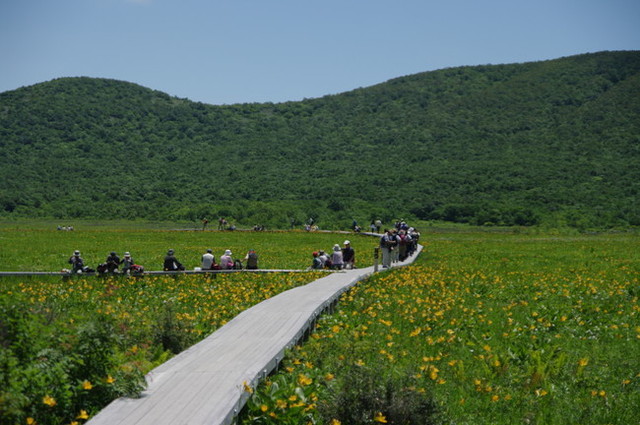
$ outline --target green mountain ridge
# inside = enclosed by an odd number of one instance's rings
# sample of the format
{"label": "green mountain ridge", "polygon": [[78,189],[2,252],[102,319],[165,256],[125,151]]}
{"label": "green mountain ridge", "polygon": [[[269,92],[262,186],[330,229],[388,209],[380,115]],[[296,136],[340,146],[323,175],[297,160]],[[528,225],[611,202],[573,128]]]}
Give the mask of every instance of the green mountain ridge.
{"label": "green mountain ridge", "polygon": [[614,227],[640,224],[638,201],[640,181],[640,51],[594,53],[532,63],[459,67],[411,75],[341,94],[295,102],[213,106],[174,97],[127,82],[90,78],[63,78],[0,94],[0,216],[178,219],[227,216],[240,223],[279,226],[313,217],[329,225],[379,217],[389,220],[402,216],[484,224],[542,224],[584,227]]}

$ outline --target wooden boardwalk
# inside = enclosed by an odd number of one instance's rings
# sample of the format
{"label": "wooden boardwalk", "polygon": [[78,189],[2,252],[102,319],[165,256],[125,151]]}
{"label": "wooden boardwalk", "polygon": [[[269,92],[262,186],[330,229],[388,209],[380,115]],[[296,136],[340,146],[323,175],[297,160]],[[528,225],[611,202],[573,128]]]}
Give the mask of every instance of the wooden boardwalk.
{"label": "wooden boardwalk", "polygon": [[[115,400],[87,423],[93,425],[226,425],[231,423],[249,397],[243,386],[245,382],[253,387],[278,366],[287,348],[291,348],[309,332],[318,316],[338,300],[339,296],[358,282],[374,273],[374,266],[334,273],[301,287],[291,289],[246,310],[202,341],[151,371],[147,376],[147,388],[138,399],[122,398]],[[419,247],[412,257],[394,266],[402,266],[412,263],[423,247]]]}

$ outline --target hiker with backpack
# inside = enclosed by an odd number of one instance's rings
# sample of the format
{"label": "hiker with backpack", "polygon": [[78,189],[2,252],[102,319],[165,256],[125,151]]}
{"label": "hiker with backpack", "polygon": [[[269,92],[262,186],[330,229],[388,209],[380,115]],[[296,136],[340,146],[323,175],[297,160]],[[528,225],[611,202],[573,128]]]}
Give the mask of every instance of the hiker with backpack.
{"label": "hiker with backpack", "polygon": [[245,259],[246,265],[246,269],[253,270],[259,269],[258,268],[258,256],[255,250],[251,249],[250,249],[244,259]]}

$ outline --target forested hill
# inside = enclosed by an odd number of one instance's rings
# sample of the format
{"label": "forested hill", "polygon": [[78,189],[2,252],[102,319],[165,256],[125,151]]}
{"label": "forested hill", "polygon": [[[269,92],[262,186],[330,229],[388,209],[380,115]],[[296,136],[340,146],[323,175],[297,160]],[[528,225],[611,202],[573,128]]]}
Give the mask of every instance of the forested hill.
{"label": "forested hill", "polygon": [[532,63],[451,68],[402,77],[374,86],[330,96],[298,102],[213,106],[182,99],[125,82],[90,78],[63,78],[0,94],[0,216],[37,216],[70,219],[77,217],[175,219],[227,216],[238,223],[282,226],[293,219],[300,222],[312,215],[327,227],[357,219],[362,223],[375,216],[390,219],[402,216],[487,224],[551,224],[590,227],[640,225],[640,51],[596,53]]}

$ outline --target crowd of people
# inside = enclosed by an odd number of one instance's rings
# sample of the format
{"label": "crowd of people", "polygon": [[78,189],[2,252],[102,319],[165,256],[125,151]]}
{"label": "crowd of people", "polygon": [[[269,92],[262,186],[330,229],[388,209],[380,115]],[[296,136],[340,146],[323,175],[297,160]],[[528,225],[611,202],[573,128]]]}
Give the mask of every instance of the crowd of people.
{"label": "crowd of people", "polygon": [[382,253],[382,268],[389,268],[393,262],[403,261],[416,251],[420,235],[416,228],[410,226],[403,220],[395,222],[393,228],[384,229],[384,233],[380,239],[380,250]]}
{"label": "crowd of people", "polygon": [[314,251],[312,254],[313,258],[311,266],[308,268],[309,270],[318,269],[329,269],[334,270],[351,269],[355,268],[355,252],[349,240],[344,240],[342,249],[338,244],[334,245],[329,255],[324,250]]}
{"label": "crowd of people", "polygon": [[[64,272],[68,272],[73,274],[90,273],[96,272],[100,274],[124,274],[129,275],[136,274],[140,274],[144,272],[144,267],[135,263],[129,252],[125,252],[123,258],[120,258],[115,251],[110,252],[105,261],[99,264],[95,270],[86,265],[79,250],[76,250],[67,262],[71,265],[71,269],[63,269]],[[242,269],[255,270],[259,269],[258,262],[258,255],[254,249],[250,249],[243,259],[238,258],[234,258],[231,250],[225,250],[224,254],[219,257],[219,261],[217,261],[211,249],[207,249],[201,258],[200,267],[196,267],[196,270],[238,270]],[[163,271],[184,271],[185,267],[177,258],[173,249],[169,249],[163,261]]]}
{"label": "crowd of people", "polygon": [[97,272],[100,274],[124,274],[128,275],[135,274],[140,274],[144,272],[144,268],[140,265],[136,264],[129,252],[125,252],[122,260],[114,250],[107,256],[105,262],[99,264],[95,270],[86,265],[78,250],[77,249],[69,259],[68,262],[71,266],[70,270],[63,269],[63,270],[73,274],[90,273]]}
{"label": "crowd of people", "polygon": [[[403,261],[417,250],[420,234],[417,229],[408,225],[403,219],[395,222],[394,226],[384,230],[379,242],[379,248],[382,255],[382,268],[389,268],[394,262]],[[126,251],[121,259],[116,252],[111,252],[103,263],[99,264],[96,270],[92,269],[85,264],[80,252],[76,250],[67,262],[71,265],[71,270],[63,269],[73,274],[95,272],[102,274],[140,274],[144,272],[144,267],[135,263],[130,253]],[[351,269],[355,268],[356,260],[355,251],[349,240],[345,240],[342,247],[336,243],[329,252],[319,250],[312,253],[312,263],[307,270],[329,269],[334,270]],[[201,257],[199,266],[194,270],[258,270],[258,255],[254,249],[250,249],[243,258],[235,258],[231,250],[227,249],[217,260],[210,248]],[[176,257],[174,249],[170,249],[164,258],[163,271],[184,271],[185,267]],[[382,223],[378,220],[373,220],[371,224],[371,232],[379,233]],[[358,227],[354,219],[354,228]]]}

